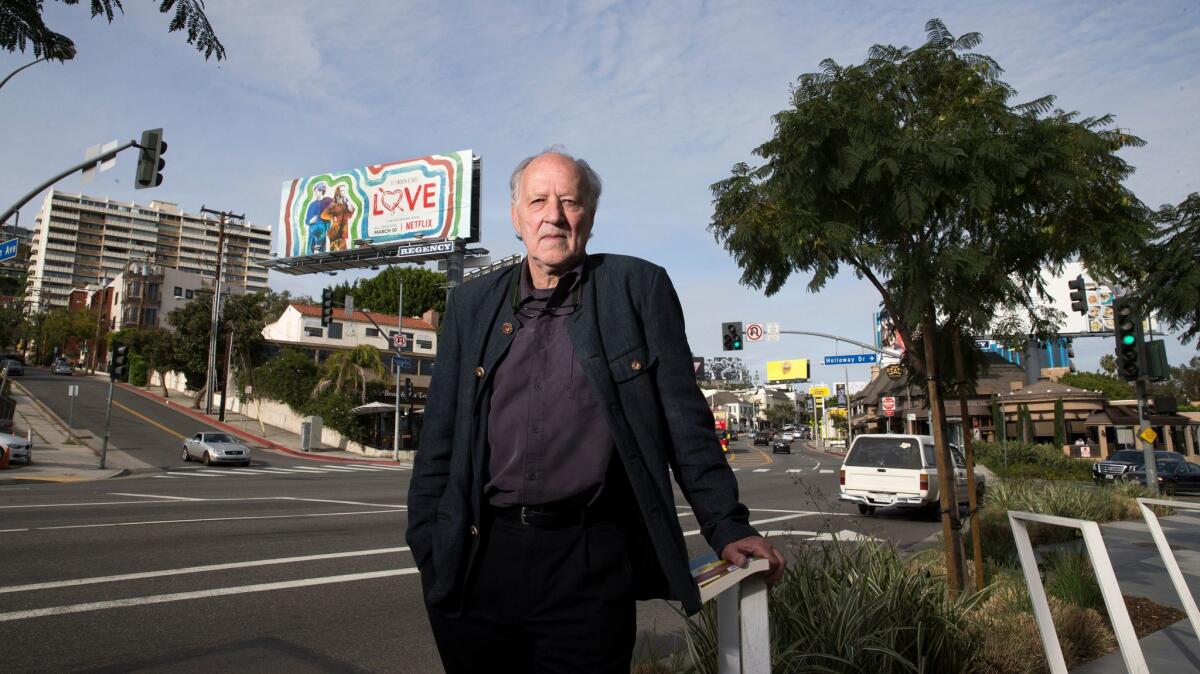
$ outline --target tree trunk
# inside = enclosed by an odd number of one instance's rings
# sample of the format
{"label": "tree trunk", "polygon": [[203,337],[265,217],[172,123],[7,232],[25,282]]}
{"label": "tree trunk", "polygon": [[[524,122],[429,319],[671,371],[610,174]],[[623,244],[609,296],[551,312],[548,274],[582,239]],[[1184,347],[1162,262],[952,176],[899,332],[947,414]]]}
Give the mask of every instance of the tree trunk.
{"label": "tree trunk", "polygon": [[203,386],[194,397],[192,404],[192,409],[199,409],[209,391],[209,383],[207,375]]}
{"label": "tree trunk", "polygon": [[943,538],[950,595],[955,598],[963,589],[963,570],[964,562],[962,554],[958,505],[953,493],[954,475],[954,465],[945,436],[944,417],[938,383],[938,370],[934,345],[936,320],[933,307],[930,306],[922,323],[926,377],[931,421],[930,425],[935,441]]}
{"label": "tree trunk", "polygon": [[976,480],[974,470],[975,464],[973,454],[973,433],[968,421],[968,406],[965,385],[965,366],[959,330],[956,326],[952,334],[955,366],[963,431],[963,438],[965,465],[967,473],[967,482],[974,579],[973,589],[979,592],[985,585],[984,579],[983,558],[980,538]]}

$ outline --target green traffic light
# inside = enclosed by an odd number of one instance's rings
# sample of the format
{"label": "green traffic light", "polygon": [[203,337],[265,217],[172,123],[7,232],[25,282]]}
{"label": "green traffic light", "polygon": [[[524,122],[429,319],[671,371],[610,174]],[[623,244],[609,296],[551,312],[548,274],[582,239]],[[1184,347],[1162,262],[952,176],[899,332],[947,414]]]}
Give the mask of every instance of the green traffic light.
{"label": "green traffic light", "polygon": [[1135,337],[1132,335],[1125,335],[1121,337],[1122,341],[1122,344],[1128,346],[1135,344]]}

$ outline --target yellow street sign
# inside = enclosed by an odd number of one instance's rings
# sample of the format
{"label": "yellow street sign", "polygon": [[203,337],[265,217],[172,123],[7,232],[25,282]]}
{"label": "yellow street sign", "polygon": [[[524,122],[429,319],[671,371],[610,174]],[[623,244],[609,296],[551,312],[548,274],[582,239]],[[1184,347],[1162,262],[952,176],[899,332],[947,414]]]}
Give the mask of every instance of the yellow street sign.
{"label": "yellow street sign", "polygon": [[1157,434],[1152,427],[1145,427],[1138,436],[1147,443],[1152,445],[1157,438]]}
{"label": "yellow street sign", "polygon": [[811,386],[808,390],[808,394],[815,397],[826,398],[830,396],[830,390],[828,386]]}

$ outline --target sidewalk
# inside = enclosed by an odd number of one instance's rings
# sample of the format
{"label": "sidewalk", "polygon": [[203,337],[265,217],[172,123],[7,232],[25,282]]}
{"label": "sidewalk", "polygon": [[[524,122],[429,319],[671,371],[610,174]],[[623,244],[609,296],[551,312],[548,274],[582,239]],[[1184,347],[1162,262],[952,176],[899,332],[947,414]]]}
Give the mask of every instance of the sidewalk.
{"label": "sidewalk", "polygon": [[14,417],[14,434],[22,436],[30,435],[33,442],[30,465],[15,462],[10,464],[9,469],[0,471],[0,485],[46,482],[69,482],[104,479],[129,474],[129,468],[120,464],[115,451],[109,454],[105,469],[99,469],[99,445],[94,449],[84,442],[92,442],[95,438],[70,439],[67,434],[64,423],[51,411],[29,395],[17,382],[13,382],[11,397],[17,402]]}
{"label": "sidewalk", "polygon": [[[1144,521],[1137,520],[1101,524],[1103,538],[1123,594],[1145,597],[1157,603],[1183,609]],[[1168,627],[1141,638],[1139,642],[1151,672],[1200,672],[1200,641],[1186,618]],[[1193,598],[1200,598],[1200,545],[1200,514],[1195,511],[1179,511],[1177,515],[1159,518]],[[1127,672],[1120,652],[1115,652],[1071,670],[1080,674],[1114,674]]]}

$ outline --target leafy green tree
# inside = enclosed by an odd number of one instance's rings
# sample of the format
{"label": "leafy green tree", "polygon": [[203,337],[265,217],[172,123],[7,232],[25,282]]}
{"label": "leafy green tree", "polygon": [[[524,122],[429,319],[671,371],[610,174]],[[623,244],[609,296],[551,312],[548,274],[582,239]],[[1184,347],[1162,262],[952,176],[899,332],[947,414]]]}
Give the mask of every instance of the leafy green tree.
{"label": "leafy green tree", "polygon": [[1106,400],[1126,400],[1136,397],[1131,385],[1116,378],[1105,374],[1088,372],[1079,372],[1064,375],[1058,380],[1061,384],[1087,390],[1102,392]]}
{"label": "leafy green tree", "polygon": [[391,267],[366,280],[356,281],[354,285],[342,284],[333,288],[335,305],[343,302],[346,294],[353,295],[356,308],[382,313],[395,314],[399,297],[399,281],[403,280],[404,302],[404,316],[419,316],[430,309],[444,313],[446,275],[418,267]]}
{"label": "leafy green tree", "polygon": [[[1047,314],[1036,310],[1043,289],[1042,272],[1076,258],[1114,265],[1145,237],[1144,208],[1121,183],[1133,170],[1116,152],[1143,141],[1113,128],[1111,116],[1083,118],[1054,108],[1052,95],[1014,104],[1014,89],[999,79],[1002,69],[992,58],[972,51],[983,39],[977,32],[954,37],[939,19],[926,23],[927,40],[917,49],[876,44],[862,64],[844,67],[826,58],[820,72],[802,75],[792,90],[791,107],[774,115],[775,135],[754,151],[765,161],[761,166],[734,165],[731,177],[713,184],[714,210],[710,229],[742,268],[742,283],[774,295],[794,272],[809,273],[808,289],[816,293],[845,267],[879,291],[885,310],[908,346],[904,355],[914,377],[926,379],[941,464],[949,464],[941,408],[941,387],[958,377],[946,377],[950,341],[965,342],[966,381],[977,380],[981,358],[969,338],[983,332],[999,311],[1024,311],[1037,333],[1051,330]],[[948,512],[951,534],[957,536],[957,512]],[[947,558],[947,565],[957,577],[961,559]],[[951,540],[948,555],[959,547]]]}
{"label": "leafy green tree", "polygon": [[319,379],[318,368],[311,357],[293,349],[288,349],[254,369],[252,377],[247,377],[240,383],[253,383],[252,395],[282,402],[298,412],[302,411]]}
{"label": "leafy green tree", "polygon": [[1164,205],[1154,215],[1155,233],[1139,254],[1140,263],[1136,268],[1146,270],[1138,277],[1136,271],[1132,281],[1141,304],[1156,313],[1157,317],[1175,330],[1182,330],[1181,340],[1186,342],[1200,334],[1200,233],[1200,193],[1191,193],[1179,206]]}
{"label": "leafy green tree", "polygon": [[383,365],[379,350],[370,345],[364,344],[347,351],[338,351],[329,356],[323,365],[321,378],[312,391],[312,397],[317,398],[328,389],[342,393],[348,388],[359,393],[359,398],[362,403],[367,403],[367,383],[372,379],[384,379],[387,375],[387,370]]}
{"label": "leafy green tree", "polygon": [[1018,409],[1018,423],[1020,439],[1022,443],[1032,443],[1035,435],[1031,413],[1027,404],[1021,403]]}
{"label": "leafy green tree", "polygon": [[[69,60],[75,56],[74,42],[66,36],[53,31],[43,22],[44,0],[7,0],[0,4],[0,47],[10,52],[24,52],[28,46],[38,58],[44,57],[61,60]],[[163,14],[175,10],[169,25],[169,32],[186,31],[187,43],[195,46],[207,58],[214,57],[219,61],[225,58],[225,50],[212,28],[204,11],[204,0],[158,0],[158,11]],[[122,0],[90,0],[91,17],[104,16],[110,24],[116,11],[124,12]],[[65,5],[78,5],[81,0],[58,0]]]}
{"label": "leafy green tree", "polygon": [[1066,444],[1066,429],[1064,403],[1062,399],[1058,398],[1055,403],[1054,410],[1054,442],[1056,447],[1061,447]]}
{"label": "leafy green tree", "polygon": [[[200,392],[192,404],[199,406],[207,386],[206,378],[209,352],[209,336],[211,332],[212,292],[197,293],[192,301],[173,311],[167,317],[167,322],[174,328],[175,336],[170,365],[187,376],[188,387]],[[227,295],[223,302],[223,311],[218,323],[219,353],[224,354],[228,345],[229,329],[233,330],[233,362],[235,366],[248,371],[266,358],[265,343],[261,335],[266,319],[266,312],[278,309],[280,297],[272,293],[252,293],[241,295]]]}
{"label": "leafy green tree", "polygon": [[60,308],[49,311],[40,322],[37,333],[41,347],[37,360],[43,364],[49,363],[54,354],[66,354],[70,348],[77,352],[80,344],[92,337],[98,319],[93,312],[86,310],[71,310]]}
{"label": "leafy green tree", "polygon": [[766,415],[769,426],[776,429],[782,428],[783,426],[794,422],[794,414],[784,406],[775,405],[767,407]]}

